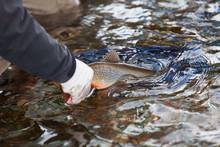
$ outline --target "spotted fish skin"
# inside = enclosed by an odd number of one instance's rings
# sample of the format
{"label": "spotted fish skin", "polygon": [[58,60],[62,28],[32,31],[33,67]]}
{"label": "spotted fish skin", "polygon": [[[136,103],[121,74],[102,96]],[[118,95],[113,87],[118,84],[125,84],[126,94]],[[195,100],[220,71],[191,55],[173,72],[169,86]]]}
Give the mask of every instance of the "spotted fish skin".
{"label": "spotted fish skin", "polygon": [[113,50],[106,55],[102,61],[103,62],[97,62],[89,64],[89,65],[94,71],[93,83],[95,88],[100,89],[102,89],[107,88],[111,86],[115,83],[122,77],[129,75],[139,78],[156,75],[154,71],[133,65],[124,63],[116,63],[120,61],[120,59],[116,51]]}

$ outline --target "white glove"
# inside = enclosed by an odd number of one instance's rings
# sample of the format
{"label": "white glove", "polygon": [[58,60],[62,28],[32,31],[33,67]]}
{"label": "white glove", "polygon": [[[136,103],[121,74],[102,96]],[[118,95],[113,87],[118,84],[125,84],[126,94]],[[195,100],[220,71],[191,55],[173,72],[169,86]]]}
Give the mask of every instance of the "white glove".
{"label": "white glove", "polygon": [[66,82],[61,84],[62,88],[63,88],[63,92],[66,93],[70,94],[70,96],[66,102],[66,103],[70,105],[79,103],[83,100],[90,94],[91,90],[91,85],[94,73],[93,69],[81,61],[77,59],[76,60],[76,67],[74,75]]}

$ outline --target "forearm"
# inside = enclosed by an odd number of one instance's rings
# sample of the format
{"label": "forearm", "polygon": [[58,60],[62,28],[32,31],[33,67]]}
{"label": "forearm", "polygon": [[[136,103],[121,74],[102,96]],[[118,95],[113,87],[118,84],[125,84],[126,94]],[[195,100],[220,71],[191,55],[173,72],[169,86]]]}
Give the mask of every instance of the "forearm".
{"label": "forearm", "polygon": [[58,81],[59,82],[64,82],[68,80],[73,74],[75,70],[75,60],[73,56],[67,48],[60,44],[51,37],[35,20],[32,16],[28,14],[26,10],[23,8],[21,0],[0,0],[0,21],[1,19],[0,28],[0,55],[14,64],[32,74],[37,75],[45,79]]}

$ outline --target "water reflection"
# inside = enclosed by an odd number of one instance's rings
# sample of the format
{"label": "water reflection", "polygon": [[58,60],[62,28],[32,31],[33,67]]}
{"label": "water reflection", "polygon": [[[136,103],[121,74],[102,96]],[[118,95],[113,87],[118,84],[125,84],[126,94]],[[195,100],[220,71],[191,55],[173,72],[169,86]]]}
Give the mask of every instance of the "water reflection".
{"label": "water reflection", "polygon": [[[220,31],[219,24],[220,3],[216,1],[194,0],[196,1],[174,0],[161,1],[157,0],[139,0],[127,1],[123,0],[105,1],[92,1],[86,0],[84,6],[84,15],[78,27],[59,28],[51,32],[53,36],[67,44],[75,52],[76,56],[87,63],[99,61],[109,50],[114,49],[118,52],[123,62],[140,66],[157,71],[157,77],[134,80],[122,80],[110,88],[100,91],[96,91],[90,98],[78,105],[67,107],[62,100],[63,96],[56,84],[46,82],[29,76],[25,77],[25,83],[20,84],[19,89],[13,88],[19,83],[12,80],[7,86],[1,87],[1,109],[6,106],[11,108],[17,105],[22,112],[14,125],[20,125],[19,129],[24,128],[35,122],[36,133],[32,134],[32,143],[27,139],[21,139],[20,143],[49,145],[62,146],[139,146],[219,146],[219,103],[220,92],[219,69],[220,57],[219,53],[220,47],[219,35]],[[1,111],[0,116],[0,123],[5,124],[4,116],[9,113]],[[17,143],[1,137],[1,141],[13,144]],[[18,114],[13,110],[11,114]],[[7,122],[15,118],[9,118]],[[3,130],[7,133],[11,130]],[[20,137],[15,136],[16,140]]]}

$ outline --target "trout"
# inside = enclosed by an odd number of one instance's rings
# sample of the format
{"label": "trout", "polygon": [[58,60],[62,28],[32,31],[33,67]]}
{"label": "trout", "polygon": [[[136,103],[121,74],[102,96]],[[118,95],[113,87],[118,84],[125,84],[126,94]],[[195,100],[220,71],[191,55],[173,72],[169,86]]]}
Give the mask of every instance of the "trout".
{"label": "trout", "polygon": [[107,54],[106,55],[103,60],[99,62],[95,62],[88,65],[94,70],[94,75],[93,79],[92,86],[93,87],[97,89],[104,89],[110,87],[122,78],[124,79],[125,78],[129,76],[132,76],[138,78],[142,78],[155,75],[156,72],[145,68],[134,65],[124,63],[120,63],[120,59],[118,54],[114,49]]}

